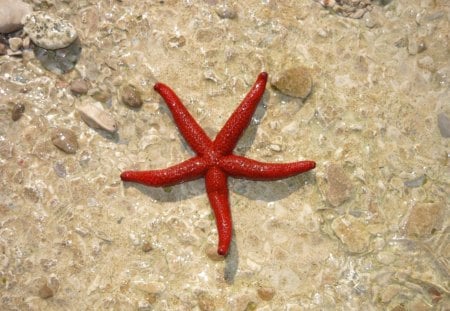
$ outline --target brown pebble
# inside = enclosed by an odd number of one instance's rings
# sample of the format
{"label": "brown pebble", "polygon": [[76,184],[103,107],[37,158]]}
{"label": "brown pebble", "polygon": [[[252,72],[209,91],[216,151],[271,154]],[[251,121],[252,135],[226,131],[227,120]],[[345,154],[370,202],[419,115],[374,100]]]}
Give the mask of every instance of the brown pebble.
{"label": "brown pebble", "polygon": [[325,195],[329,203],[334,207],[336,207],[342,204],[349,199],[350,199],[353,191],[353,186],[351,181],[341,166],[337,164],[331,163],[327,168],[326,173],[326,177],[328,184],[328,188],[325,193]]}
{"label": "brown pebble", "polygon": [[52,131],[51,136],[52,143],[57,147],[63,151],[70,154],[75,154],[78,149],[77,135],[71,130],[62,128],[57,128]]}
{"label": "brown pebble", "polygon": [[73,94],[78,95],[82,95],[87,94],[87,93],[89,89],[89,84],[86,80],[82,79],[75,79],[77,80],[73,80],[70,85],[70,90]]}
{"label": "brown pebble", "polygon": [[16,103],[13,107],[11,117],[13,121],[15,121],[19,120],[22,116],[25,110],[25,105],[21,103]]}
{"label": "brown pebble", "polygon": [[153,248],[153,247],[151,243],[149,242],[144,242],[142,246],[142,251],[144,252],[148,252],[154,249]]}
{"label": "brown pebble", "polygon": [[441,228],[445,212],[445,205],[441,202],[436,202],[432,203],[417,203],[412,207],[407,219],[405,228],[406,232],[409,237],[424,237],[428,236],[437,230]]}
{"label": "brown pebble", "polygon": [[212,260],[215,261],[222,261],[226,258],[223,256],[218,254],[217,252],[217,248],[213,246],[208,246],[205,251],[207,256]]}
{"label": "brown pebble", "polygon": [[257,290],[258,296],[263,300],[267,301],[271,300],[274,296],[275,295],[275,291],[273,288],[267,287],[262,287]]}
{"label": "brown pebble", "polygon": [[50,298],[54,296],[54,293],[52,289],[46,284],[44,284],[39,290],[38,294],[40,298],[45,299],[46,299]]}
{"label": "brown pebble", "polygon": [[6,55],[7,53],[7,46],[5,44],[1,43],[0,44],[0,55]]}
{"label": "brown pebble", "polygon": [[119,90],[119,97],[122,103],[123,103],[133,108],[137,108],[141,107],[143,103],[140,92],[139,91],[135,86],[131,84],[126,84],[128,85],[123,85]]}
{"label": "brown pebble", "polygon": [[311,93],[312,87],[312,78],[310,73],[310,69],[302,66],[298,66],[286,70],[277,74],[273,77],[270,84],[281,92],[289,96],[298,97],[304,99]]}

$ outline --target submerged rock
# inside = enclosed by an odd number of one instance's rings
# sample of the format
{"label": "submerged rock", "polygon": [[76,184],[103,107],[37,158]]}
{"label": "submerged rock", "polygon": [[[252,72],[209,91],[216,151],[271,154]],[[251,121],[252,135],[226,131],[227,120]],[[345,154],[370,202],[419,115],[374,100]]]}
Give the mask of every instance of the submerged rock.
{"label": "submerged rock", "polygon": [[104,130],[113,134],[118,131],[118,127],[116,122],[111,115],[93,103],[88,103],[78,108],[78,110],[83,120],[89,127],[96,129],[100,129]]}
{"label": "submerged rock", "polygon": [[423,237],[432,234],[436,230],[440,229],[442,221],[445,211],[444,204],[439,202],[437,203],[418,203],[412,207],[409,215],[407,219],[405,228],[406,234],[410,237]]}
{"label": "submerged rock", "polygon": [[52,131],[51,136],[52,143],[57,147],[63,151],[70,154],[75,154],[78,149],[77,135],[71,130],[62,128],[57,128]]}
{"label": "submerged rock", "polygon": [[134,108],[138,108],[142,106],[143,102],[140,91],[133,85],[131,84],[125,84],[120,87],[118,93],[120,101],[124,104],[130,107]]}
{"label": "submerged rock", "polygon": [[311,93],[312,87],[312,78],[309,69],[300,65],[299,67],[290,68],[277,74],[272,78],[271,82],[272,86],[273,86],[281,92],[289,96],[298,97],[304,99]]}
{"label": "submerged rock", "polygon": [[19,120],[22,116],[25,110],[25,105],[21,103],[16,103],[13,107],[11,115],[12,120],[15,121]]}
{"label": "submerged rock", "polygon": [[24,30],[35,44],[45,49],[52,50],[59,49],[67,47],[77,39],[77,33],[75,27],[67,21],[58,17],[54,17],[43,12],[36,12],[26,16],[24,19]]}
{"label": "submerged rock", "polygon": [[349,252],[356,253],[362,253],[368,250],[370,241],[370,234],[367,230],[365,225],[361,221],[354,217],[350,215],[347,215],[336,218],[332,223],[331,226],[335,234],[347,248]]}
{"label": "submerged rock", "polygon": [[326,173],[326,177],[328,185],[325,194],[328,201],[332,206],[336,207],[340,205],[346,201],[350,198],[353,190],[353,186],[351,181],[347,175],[342,167],[336,164],[330,164],[327,168]]}
{"label": "submerged rock", "polygon": [[18,30],[23,28],[22,19],[29,14],[32,13],[32,6],[20,0],[0,0],[0,33],[10,33]]}

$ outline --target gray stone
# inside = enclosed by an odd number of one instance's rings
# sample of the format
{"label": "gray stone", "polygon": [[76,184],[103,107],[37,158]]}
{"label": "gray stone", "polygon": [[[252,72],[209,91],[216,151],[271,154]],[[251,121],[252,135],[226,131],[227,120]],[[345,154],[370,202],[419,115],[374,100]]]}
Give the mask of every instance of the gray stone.
{"label": "gray stone", "polygon": [[58,17],[54,17],[43,12],[35,12],[29,15],[24,18],[24,31],[28,34],[30,38],[36,45],[46,49],[52,50],[64,48],[68,46],[77,39],[77,33],[75,27],[67,21]]}

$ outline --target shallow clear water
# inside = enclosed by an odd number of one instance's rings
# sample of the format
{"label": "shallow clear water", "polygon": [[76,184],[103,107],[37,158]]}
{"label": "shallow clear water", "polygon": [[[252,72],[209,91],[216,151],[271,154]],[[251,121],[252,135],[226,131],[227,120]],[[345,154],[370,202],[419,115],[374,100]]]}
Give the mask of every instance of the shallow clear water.
{"label": "shallow clear water", "polygon": [[[61,76],[46,71],[36,59],[0,56],[0,269],[2,292],[1,304],[5,310],[354,310],[445,310],[450,307],[449,288],[449,140],[439,131],[438,114],[450,115],[450,50],[449,46],[450,6],[446,0],[393,1],[383,7],[375,1],[360,20],[343,17],[313,1],[247,1],[223,8],[221,1],[35,1],[34,7],[69,20],[77,27],[83,50],[75,70]],[[194,155],[179,133],[162,99],[151,89],[156,80],[171,85],[211,138],[218,132],[262,70],[272,76],[294,66],[309,67],[313,81],[313,92],[304,100],[287,96],[268,85],[261,107],[236,148],[236,153],[266,162],[290,162],[303,159],[316,160],[317,168],[309,173],[272,183],[229,179],[234,226],[233,246],[226,260],[213,261],[218,235],[202,179],[164,189],[122,183],[119,176],[123,170],[166,168]],[[76,109],[91,96],[74,96],[68,88],[72,80],[82,77],[90,81],[90,95],[101,97],[103,106],[120,125],[115,136],[86,126]],[[66,154],[51,144],[51,130],[57,127],[68,128],[77,134],[79,148],[75,154]],[[131,109],[118,101],[117,91],[125,82],[139,86],[145,103],[141,109]],[[17,121],[11,121],[12,103],[25,102],[25,114]],[[44,291],[51,291],[53,297],[45,299]]]}

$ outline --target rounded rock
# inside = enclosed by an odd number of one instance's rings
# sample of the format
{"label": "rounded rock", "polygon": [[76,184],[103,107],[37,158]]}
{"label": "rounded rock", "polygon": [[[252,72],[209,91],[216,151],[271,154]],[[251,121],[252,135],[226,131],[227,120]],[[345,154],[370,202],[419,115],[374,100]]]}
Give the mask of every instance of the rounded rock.
{"label": "rounded rock", "polygon": [[77,135],[71,130],[62,128],[57,128],[52,131],[51,136],[52,143],[57,147],[63,151],[70,154],[75,154],[78,149]]}
{"label": "rounded rock", "polygon": [[46,49],[52,50],[64,48],[68,46],[77,39],[77,33],[75,27],[67,21],[61,18],[51,16],[43,12],[36,12],[26,16],[23,21],[24,23],[24,31],[28,34],[30,38],[36,45]]}
{"label": "rounded rock", "polygon": [[18,30],[23,27],[22,20],[28,14],[32,13],[32,6],[19,0],[0,0],[0,33],[10,33]]}
{"label": "rounded rock", "polygon": [[122,103],[130,107],[134,108],[138,108],[142,106],[143,102],[140,91],[133,85],[131,84],[127,84],[122,86],[119,88],[119,98]]}
{"label": "rounded rock", "polygon": [[25,105],[21,103],[16,103],[13,107],[11,117],[13,121],[15,121],[19,120],[22,116],[25,110]]}
{"label": "rounded rock", "polygon": [[82,79],[75,79],[77,80],[73,80],[70,85],[70,90],[73,94],[78,95],[82,95],[87,94],[87,93],[89,89],[89,84],[86,80]]}
{"label": "rounded rock", "polygon": [[312,87],[312,78],[310,72],[308,68],[301,66],[288,69],[274,76],[271,81],[271,85],[277,89],[281,92],[289,96],[298,97],[304,99],[311,93]]}
{"label": "rounded rock", "polygon": [[94,104],[87,103],[78,109],[83,120],[89,127],[96,129],[101,129],[113,134],[118,131],[118,127],[116,121],[112,117],[112,116],[105,111]]}

